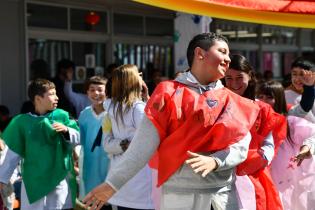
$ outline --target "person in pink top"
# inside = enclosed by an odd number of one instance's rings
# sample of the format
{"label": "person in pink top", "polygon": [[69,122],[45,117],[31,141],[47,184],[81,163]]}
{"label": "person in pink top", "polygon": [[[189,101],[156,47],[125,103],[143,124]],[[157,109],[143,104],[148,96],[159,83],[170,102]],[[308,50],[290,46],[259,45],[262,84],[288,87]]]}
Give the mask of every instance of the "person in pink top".
{"label": "person in pink top", "polygon": [[[310,122],[302,118],[291,116],[287,116],[288,126],[288,131],[287,138],[280,147],[277,154],[271,164],[271,174],[280,195],[284,209],[289,210],[307,210],[314,209],[315,205],[315,163],[314,159],[307,159],[314,153],[315,131],[315,126]],[[275,111],[282,114],[286,114],[287,110],[283,87],[280,83],[273,81],[262,83],[258,91],[258,98],[273,106]]]}

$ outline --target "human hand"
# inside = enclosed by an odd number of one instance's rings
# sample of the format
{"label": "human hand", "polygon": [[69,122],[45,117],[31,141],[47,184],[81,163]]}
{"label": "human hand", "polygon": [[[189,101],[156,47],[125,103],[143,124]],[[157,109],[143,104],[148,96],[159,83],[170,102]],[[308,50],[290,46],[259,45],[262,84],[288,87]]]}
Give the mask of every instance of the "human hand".
{"label": "human hand", "polygon": [[302,73],[300,79],[303,84],[307,86],[314,86],[315,84],[315,72],[310,71],[306,70],[302,70]]}
{"label": "human hand", "polygon": [[76,176],[79,176],[80,172],[80,170],[78,166],[74,166],[74,172]]}
{"label": "human hand", "polygon": [[4,141],[1,139],[0,140],[0,151],[3,151],[5,147]]}
{"label": "human hand", "polygon": [[148,101],[150,97],[149,95],[149,91],[147,86],[145,82],[142,80],[142,89],[141,94],[142,98],[144,101]]}
{"label": "human hand", "polygon": [[204,177],[212,171],[216,169],[218,166],[218,165],[214,158],[209,156],[206,156],[195,153],[188,151],[187,153],[191,158],[185,161],[186,163],[187,164],[188,164],[193,168],[195,173],[197,173],[201,172],[202,177]]}
{"label": "human hand", "polygon": [[72,68],[71,69],[67,69],[65,73],[65,80],[68,81],[72,81],[73,79],[73,74],[74,72]]}
{"label": "human hand", "polygon": [[68,132],[68,127],[60,123],[56,122],[52,124],[53,129],[57,132],[61,132],[65,133]]}
{"label": "human hand", "polygon": [[115,191],[110,185],[106,183],[101,183],[103,184],[99,185],[92,190],[91,192],[87,194],[83,200],[83,203],[85,203],[85,207],[87,210],[90,206],[90,209],[100,210],[105,203],[112,197],[115,192]]}
{"label": "human hand", "polygon": [[310,151],[310,147],[306,145],[303,145],[300,149],[300,151],[298,155],[294,158],[294,162],[297,162],[297,166],[300,166],[302,162],[306,159],[312,158],[310,157],[312,156]]}
{"label": "human hand", "polygon": [[130,142],[128,139],[125,139],[120,142],[120,146],[124,152],[128,149]]}

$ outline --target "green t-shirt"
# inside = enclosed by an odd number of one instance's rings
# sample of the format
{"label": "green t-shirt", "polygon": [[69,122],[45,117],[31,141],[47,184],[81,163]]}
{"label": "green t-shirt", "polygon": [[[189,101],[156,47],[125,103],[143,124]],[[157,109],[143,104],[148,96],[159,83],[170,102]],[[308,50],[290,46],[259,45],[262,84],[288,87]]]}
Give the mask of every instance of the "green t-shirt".
{"label": "green t-shirt", "polygon": [[75,177],[73,167],[72,146],[64,137],[61,133],[57,133],[52,127],[52,122],[58,122],[63,124],[66,126],[79,130],[76,122],[69,119],[69,114],[61,109],[57,109],[42,116],[37,116],[30,114],[21,114],[13,118],[8,126],[3,133],[3,138],[8,147],[13,151],[22,157],[22,176],[29,202],[32,203],[42,198],[54,190],[59,183],[68,176],[72,195],[72,201],[75,202],[76,188]]}

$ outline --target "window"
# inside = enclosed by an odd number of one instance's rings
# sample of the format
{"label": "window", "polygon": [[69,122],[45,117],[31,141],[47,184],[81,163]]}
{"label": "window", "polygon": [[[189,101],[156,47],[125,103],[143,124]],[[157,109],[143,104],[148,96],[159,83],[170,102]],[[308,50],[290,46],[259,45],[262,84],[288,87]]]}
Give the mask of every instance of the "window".
{"label": "window", "polygon": [[301,37],[301,46],[306,47],[311,47],[311,49],[314,45],[314,31],[310,29],[300,29],[302,30]]}
{"label": "window", "polygon": [[173,36],[174,27],[174,23],[173,19],[167,19],[150,17],[146,17],[146,35],[153,36]]}
{"label": "window", "polygon": [[68,28],[67,21],[67,8],[50,6],[33,4],[27,4],[27,18],[28,26],[35,27],[55,28],[58,29],[66,29]]}
{"label": "window", "polygon": [[[97,74],[97,75],[104,76],[105,60],[105,44],[103,43],[99,43],[77,42],[73,42],[72,45],[72,59],[76,66],[82,69],[83,68],[85,69],[86,73],[85,77],[87,78]],[[76,78],[76,74],[74,79],[79,80],[83,80],[86,78]]]}
{"label": "window", "polygon": [[263,39],[263,44],[275,44],[292,45],[296,45],[297,35],[297,29],[293,28],[282,27],[276,26],[263,25],[262,37]]}
{"label": "window", "polygon": [[[70,11],[71,17],[71,30],[75,30],[88,31],[97,32],[108,33],[108,29],[107,14],[106,12],[96,11],[85,10],[75,9],[71,9]],[[93,25],[87,23],[87,19],[89,15],[93,18],[92,15],[96,18],[98,19],[99,17],[99,21],[97,21],[97,24]],[[94,15],[89,13],[94,12]]]}
{"label": "window", "polygon": [[[108,10],[105,6],[103,12],[99,6],[97,10],[91,10],[88,8],[80,8],[76,6],[55,6],[43,5],[39,3],[27,3],[27,9],[28,25],[27,32],[29,36],[29,63],[37,59],[42,59],[49,64],[50,78],[55,76],[55,67],[58,61],[64,58],[72,60],[76,65],[74,77],[74,84],[81,87],[84,79],[96,74],[100,75],[104,75],[106,68],[106,64],[115,62],[118,64],[125,64],[129,63],[136,64],[144,73],[144,77],[147,79],[151,70],[146,69],[160,70],[161,75],[166,76],[173,75],[173,16],[151,17],[139,13],[131,14],[116,13],[115,8]],[[94,25],[87,23],[87,17],[91,12],[95,12],[91,22],[96,18],[98,23]],[[113,54],[109,53],[113,50]]]}
{"label": "window", "polygon": [[[31,65],[34,61],[38,60],[42,60],[46,61],[47,65],[46,67],[47,67],[46,71],[50,74],[46,76],[50,77],[54,77],[56,72],[55,71],[56,65],[58,61],[64,58],[70,59],[70,42],[64,41],[55,40],[35,39],[29,39],[29,64]],[[32,71],[30,75],[31,79],[34,76]]]}
{"label": "window", "polygon": [[258,41],[258,24],[246,23],[232,21],[217,19],[215,19],[214,22],[210,25],[212,30],[219,34],[221,34],[228,38],[229,42],[253,43],[257,43]]}
{"label": "window", "polygon": [[143,18],[142,16],[129,15],[123,14],[114,14],[114,34],[121,34],[140,35],[144,35],[144,31]]}
{"label": "window", "polygon": [[147,79],[152,72],[147,72],[152,70],[147,69],[148,65],[152,65],[153,70],[159,70],[162,75],[169,76],[173,76],[173,51],[172,47],[168,46],[150,45],[141,45],[127,44],[119,43],[115,45],[114,54],[114,58],[116,63],[121,65],[129,63],[137,65],[144,73],[144,78]]}

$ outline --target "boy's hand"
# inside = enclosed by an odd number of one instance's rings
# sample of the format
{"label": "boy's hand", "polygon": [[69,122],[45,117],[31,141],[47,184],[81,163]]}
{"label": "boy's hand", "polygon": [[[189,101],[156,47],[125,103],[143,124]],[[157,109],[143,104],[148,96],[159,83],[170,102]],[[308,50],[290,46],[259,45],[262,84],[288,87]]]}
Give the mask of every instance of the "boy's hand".
{"label": "boy's hand", "polygon": [[125,139],[120,142],[120,146],[124,152],[128,149],[130,142],[128,139]]}
{"label": "boy's hand", "polygon": [[300,149],[300,150],[299,154],[295,157],[294,162],[297,162],[297,166],[300,166],[304,159],[308,159],[312,157],[310,156],[312,156],[310,151],[310,147],[306,145],[303,145]]}
{"label": "boy's hand", "polygon": [[193,168],[195,173],[202,172],[202,177],[204,177],[208,174],[214,170],[218,167],[218,165],[214,158],[209,156],[206,156],[195,153],[189,151],[187,152],[191,159],[186,160],[186,164],[188,164]]}
{"label": "boy's hand", "polygon": [[108,199],[112,197],[115,192],[115,191],[109,184],[105,183],[104,183],[100,185],[99,185],[93,189],[90,193],[87,194],[83,200],[83,203],[85,203],[85,208],[87,209],[100,210],[105,203],[106,203]]}
{"label": "boy's hand", "polygon": [[0,151],[3,151],[5,147],[5,145],[2,139],[0,139]]}
{"label": "boy's hand", "polygon": [[307,86],[311,86],[315,85],[315,73],[311,71],[305,70],[303,70],[300,79],[303,84]]}
{"label": "boy's hand", "polygon": [[73,79],[73,73],[74,73],[72,69],[71,70],[67,70],[65,74],[65,80],[68,81],[72,81]]}
{"label": "boy's hand", "polygon": [[53,129],[57,132],[61,132],[65,133],[68,132],[68,127],[60,123],[56,122],[52,124]]}
{"label": "boy's hand", "polygon": [[141,95],[142,93],[142,98],[144,101],[148,101],[150,99],[149,92],[148,88],[145,82],[142,80],[142,88]]}

